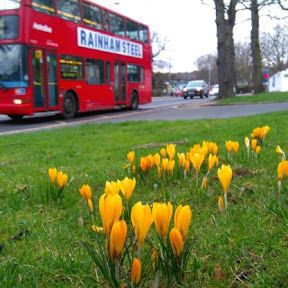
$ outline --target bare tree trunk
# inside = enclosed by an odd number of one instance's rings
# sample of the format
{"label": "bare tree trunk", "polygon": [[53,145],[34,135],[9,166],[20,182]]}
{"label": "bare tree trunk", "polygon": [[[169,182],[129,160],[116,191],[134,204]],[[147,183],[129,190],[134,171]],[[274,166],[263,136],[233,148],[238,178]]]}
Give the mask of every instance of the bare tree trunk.
{"label": "bare tree trunk", "polygon": [[229,6],[225,7],[224,0],[214,0],[215,4],[216,12],[216,18],[218,46],[218,58],[217,63],[218,67],[219,89],[219,93],[216,99],[226,98],[230,97],[235,96],[234,88],[235,86],[235,71],[234,67],[235,59],[234,43],[233,34],[233,29],[235,25],[236,9],[236,5],[239,0],[230,0]]}
{"label": "bare tree trunk", "polygon": [[262,62],[260,46],[259,41],[259,13],[258,0],[251,0],[251,20],[252,24],[251,35],[251,44],[253,67],[253,72],[252,76],[254,85],[254,94],[258,94],[264,92],[264,87],[262,83]]}

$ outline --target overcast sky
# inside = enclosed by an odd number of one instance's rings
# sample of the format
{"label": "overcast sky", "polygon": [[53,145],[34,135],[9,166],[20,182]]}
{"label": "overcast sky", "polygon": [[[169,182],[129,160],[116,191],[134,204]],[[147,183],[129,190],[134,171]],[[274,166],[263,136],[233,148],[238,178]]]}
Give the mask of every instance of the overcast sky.
{"label": "overcast sky", "polygon": [[[168,42],[166,46],[166,51],[161,54],[159,58],[172,64],[171,72],[190,72],[196,69],[195,65],[195,61],[200,57],[207,54],[217,54],[217,40],[216,33],[215,14],[213,0],[209,0],[212,6],[203,5],[200,0],[180,0],[176,1],[168,0],[97,0],[91,0],[96,3],[109,8],[129,17],[149,25],[151,31],[155,31],[163,38],[167,38]],[[250,41],[250,22],[246,19],[250,16],[238,13],[237,24],[234,29],[234,39],[241,42]],[[264,22],[259,22],[262,27],[267,24],[267,17]]]}

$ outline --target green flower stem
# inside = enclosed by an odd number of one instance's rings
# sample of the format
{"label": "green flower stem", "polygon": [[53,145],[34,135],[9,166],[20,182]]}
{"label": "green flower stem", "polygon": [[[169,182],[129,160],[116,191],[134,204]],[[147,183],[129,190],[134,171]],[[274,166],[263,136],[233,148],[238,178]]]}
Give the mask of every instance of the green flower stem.
{"label": "green flower stem", "polygon": [[137,257],[140,262],[141,262],[141,246],[138,242],[138,244]]}
{"label": "green flower stem", "polygon": [[227,199],[227,195],[228,191],[225,193],[224,194],[225,208],[226,213],[227,212],[228,206]]}
{"label": "green flower stem", "polygon": [[115,278],[118,284],[118,287],[120,287],[120,266],[118,261],[116,259],[115,264]]}

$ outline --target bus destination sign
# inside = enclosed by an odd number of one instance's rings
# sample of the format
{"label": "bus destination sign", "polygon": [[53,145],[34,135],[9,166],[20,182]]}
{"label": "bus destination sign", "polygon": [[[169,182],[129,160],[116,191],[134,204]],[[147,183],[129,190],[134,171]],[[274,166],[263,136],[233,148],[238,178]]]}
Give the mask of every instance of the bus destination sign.
{"label": "bus destination sign", "polygon": [[77,29],[77,40],[78,46],[96,50],[98,50],[110,53],[114,53],[128,56],[138,58],[143,58],[143,49],[142,45],[131,41],[128,41],[124,39],[118,38],[98,32],[83,28],[79,27]]}

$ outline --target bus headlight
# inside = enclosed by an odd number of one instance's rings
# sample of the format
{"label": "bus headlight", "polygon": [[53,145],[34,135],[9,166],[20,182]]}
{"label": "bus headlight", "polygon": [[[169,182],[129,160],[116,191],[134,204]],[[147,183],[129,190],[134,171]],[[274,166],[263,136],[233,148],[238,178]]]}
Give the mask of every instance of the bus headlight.
{"label": "bus headlight", "polygon": [[14,104],[18,105],[22,104],[22,100],[20,99],[14,99],[13,102]]}

